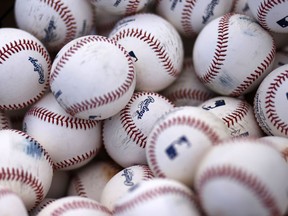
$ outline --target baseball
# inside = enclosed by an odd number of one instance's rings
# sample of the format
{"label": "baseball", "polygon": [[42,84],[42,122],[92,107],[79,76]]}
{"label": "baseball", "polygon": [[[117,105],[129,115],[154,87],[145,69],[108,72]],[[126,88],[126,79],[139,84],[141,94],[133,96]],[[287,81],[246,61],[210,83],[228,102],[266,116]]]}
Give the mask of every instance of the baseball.
{"label": "baseball", "polygon": [[84,119],[100,120],[108,118],[119,112],[129,101],[135,89],[136,79],[133,62],[128,53],[122,46],[114,41],[103,36],[93,35],[87,35],[74,40],[65,45],[59,52],[52,65],[50,80],[50,87],[56,99],[63,109],[69,114],[76,117]]}
{"label": "baseball", "polygon": [[286,113],[287,112],[288,96],[287,88],[288,80],[288,65],[286,64],[276,69],[269,73],[261,83],[257,90],[256,94],[254,98],[254,112],[259,125],[267,135],[271,135],[278,136],[288,137],[288,117]]}
{"label": "baseball", "polygon": [[157,120],[159,118],[165,113],[175,107],[168,99],[157,93],[151,92],[135,92],[128,103],[119,113],[104,121],[103,126],[103,143],[106,150],[110,157],[117,163],[123,167],[131,166],[137,164],[147,164],[145,148],[147,137],[151,129]]}
{"label": "baseball", "polygon": [[140,0],[142,1],[136,0],[90,0],[93,5],[99,10],[103,11],[108,14],[115,15],[123,15],[125,16],[137,13],[146,8],[151,1],[152,0]]}
{"label": "baseball", "polygon": [[86,164],[90,161],[97,155],[102,144],[101,137],[101,122],[93,120],[86,120],[73,117],[66,113],[58,103],[52,93],[48,93],[36,103],[27,111],[23,120],[23,131],[38,140],[45,148],[53,160],[54,168],[56,170],[70,170],[78,168]]}
{"label": "baseball", "polygon": [[205,101],[198,106],[207,111],[212,113],[220,119],[221,119],[228,129],[229,129],[231,137],[262,137],[263,133],[256,120],[254,115],[254,111],[253,106],[249,104],[246,100],[227,96],[218,96]]}
{"label": "baseball", "polygon": [[15,215],[28,216],[28,213],[26,208],[21,198],[15,193],[12,190],[2,186],[0,186],[0,203],[1,215],[7,215],[7,216],[11,215],[11,216]]}
{"label": "baseball", "polygon": [[275,44],[272,36],[257,23],[248,16],[244,15],[228,13],[212,21],[204,27],[196,39],[193,49],[193,56],[192,56],[196,74],[205,85],[219,94],[236,97],[255,90],[259,84],[263,79],[271,70],[275,56]]}
{"label": "baseball", "polygon": [[124,195],[115,202],[115,207],[112,215],[119,216],[139,216],[154,215],[157,211],[157,215],[173,216],[177,215],[186,216],[201,216],[196,196],[190,188],[179,182],[171,179],[162,179],[156,178],[149,181],[144,181],[139,183],[133,187],[128,190]]}
{"label": "baseball", "polygon": [[53,173],[53,165],[51,157],[38,141],[22,131],[10,129],[2,129],[0,132],[0,139],[2,144],[0,147],[0,184],[16,193],[22,200],[25,206],[28,211],[37,206],[45,197],[51,185]]}
{"label": "baseball", "polygon": [[94,200],[100,202],[101,196],[104,188],[111,178],[123,169],[119,166],[118,166],[112,161],[96,161],[90,163],[83,167],[73,172],[69,185],[67,195],[70,196],[77,196],[86,197]]}
{"label": "baseball", "polygon": [[258,22],[266,29],[270,31],[281,33],[288,33],[288,17],[287,12],[288,2],[284,0],[280,1],[276,1],[256,0],[247,0],[247,2],[252,13]]}
{"label": "baseball", "polygon": [[230,138],[230,134],[222,121],[211,113],[205,111],[197,107],[186,106],[182,107],[179,107],[162,116],[156,123],[148,135],[146,149],[146,154],[148,165],[155,176],[155,177],[176,179],[190,187],[193,185],[194,175],[200,161],[204,155],[211,147],[226,139]]}
{"label": "baseball", "polygon": [[58,51],[68,42],[76,38],[89,34],[94,26],[93,11],[91,6],[88,0],[75,0],[71,1],[67,0],[56,0],[52,1],[46,0],[16,0],[14,12],[16,22],[19,28],[31,33],[42,42],[49,51],[54,52]]}
{"label": "baseball", "polygon": [[105,206],[112,211],[113,211],[114,207],[116,201],[124,195],[130,188],[134,186],[138,183],[142,181],[147,181],[153,179],[154,177],[150,169],[147,165],[135,165],[125,168],[118,172],[108,181],[103,189],[100,200],[101,203]]}
{"label": "baseball", "polygon": [[181,106],[197,106],[207,100],[217,95],[214,92],[208,88],[200,81],[196,75],[192,61],[192,57],[186,57],[184,60],[183,67],[182,71],[178,78],[169,86],[159,93],[166,97],[173,103],[178,107]]}
{"label": "baseball", "polygon": [[199,33],[203,28],[207,24],[212,20],[225,14],[231,11],[233,3],[233,1],[229,0],[190,0],[178,1],[162,0],[158,0],[156,6],[156,12],[167,20],[183,35],[187,37],[193,37]]}
{"label": "baseball", "polygon": [[36,37],[25,31],[14,28],[0,28],[0,68],[1,72],[0,93],[0,110],[15,110],[24,108],[34,103],[42,97],[49,86],[49,82],[48,79],[50,74],[51,62],[50,55],[44,46]]}
{"label": "baseball", "polygon": [[55,201],[57,199],[51,198],[44,198],[38,205],[29,212],[29,216],[37,216],[40,211],[48,205]]}
{"label": "baseball", "polygon": [[207,215],[232,215],[236,216],[249,215],[284,215],[287,208],[288,199],[287,195],[288,185],[287,181],[288,175],[287,164],[276,149],[256,139],[238,138],[225,141],[221,144],[213,147],[200,162],[196,175],[195,182],[196,191],[199,195],[201,205]]}
{"label": "baseball", "polygon": [[37,215],[38,216],[56,215],[67,216],[77,215],[94,216],[112,216],[112,212],[110,211],[104,206],[100,203],[94,200],[88,198],[75,196],[70,196],[66,197],[60,198],[50,203],[42,209],[41,210]]}
{"label": "baseball", "polygon": [[[161,17],[151,13],[143,13],[139,14],[133,15],[124,18],[118,21],[112,30],[109,36],[112,39],[123,46],[129,53],[133,60],[135,67],[136,75],[136,90],[141,91],[152,91],[156,92],[164,89],[177,79],[182,69],[184,57],[184,50],[181,38],[177,30],[168,21]],[[157,23],[157,25],[153,25],[152,23]]]}

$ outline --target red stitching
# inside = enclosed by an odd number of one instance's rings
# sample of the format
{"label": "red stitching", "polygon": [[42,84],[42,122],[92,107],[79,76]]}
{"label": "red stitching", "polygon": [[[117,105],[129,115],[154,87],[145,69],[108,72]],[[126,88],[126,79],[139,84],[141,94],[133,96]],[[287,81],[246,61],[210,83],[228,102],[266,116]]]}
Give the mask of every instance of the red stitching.
{"label": "red stitching", "polygon": [[244,101],[240,101],[237,106],[235,110],[232,110],[234,111],[221,119],[225,122],[225,123],[227,126],[229,128],[242,119],[248,114],[249,110],[250,107],[248,103]]}
{"label": "red stitching", "polygon": [[8,196],[11,195],[16,195],[17,197],[16,193],[11,190],[7,188],[3,188],[1,189],[0,190],[0,199],[8,195]]}
{"label": "red stitching", "polygon": [[98,152],[99,151],[94,149],[81,155],[78,155],[75,157],[58,162],[53,165],[54,166],[54,170],[58,170],[66,168],[77,164],[87,160],[94,157]]}
{"label": "red stitching", "polygon": [[222,65],[225,60],[228,45],[229,31],[229,19],[231,18],[232,14],[233,13],[228,13],[221,17],[219,21],[218,29],[217,46],[216,50],[215,50],[211,65],[209,67],[204,76],[200,77],[200,80],[205,84],[210,82],[216,77],[220,70]]}
{"label": "red stitching", "polygon": [[0,110],[0,125],[2,126],[1,129],[9,129],[10,127],[10,122],[7,116],[6,117],[6,113],[2,110]]}
{"label": "red stitching", "polygon": [[126,8],[125,15],[131,15],[136,13],[137,11],[137,9],[140,3],[140,0],[129,0],[129,1]]}
{"label": "red stitching", "polygon": [[274,127],[281,131],[280,132],[285,134],[286,136],[288,133],[288,127],[287,123],[280,118],[276,111],[275,102],[274,100],[278,90],[281,86],[288,78],[288,70],[284,70],[286,71],[282,72],[277,76],[276,77],[270,85],[267,92],[266,91],[267,96],[265,98],[265,105],[267,118],[270,120]]}
{"label": "red stitching", "polygon": [[97,126],[99,123],[99,121],[81,119],[79,118],[75,118],[58,114],[47,109],[42,107],[33,106],[32,108],[27,111],[26,116],[30,115],[40,119],[41,120],[46,121],[53,124],[62,126],[73,129],[73,128],[78,129],[82,129],[87,130],[85,129],[90,129]]}
{"label": "red stitching", "polygon": [[63,42],[59,47],[61,47],[76,37],[76,31],[77,27],[75,17],[74,19],[73,13],[69,10],[67,6],[65,6],[63,2],[59,0],[41,0],[53,9],[58,13],[59,13],[60,17],[64,22],[67,30],[66,33],[65,38]]}
{"label": "red stitching", "polygon": [[135,74],[134,73],[134,66],[132,61],[127,51],[121,45],[116,43],[116,42],[105,37],[94,35],[90,35],[92,36],[87,36],[79,40],[68,49],[60,58],[56,65],[54,71],[51,71],[50,86],[57,77],[68,60],[69,61],[70,57],[82,47],[89,43],[94,42],[104,42],[112,44],[118,47],[124,54],[128,60],[128,68],[129,68],[127,76],[123,84],[122,84],[115,90],[107,93],[101,96],[92,98],[88,100],[82,101],[78,103],[73,104],[69,107],[66,107],[65,110],[68,113],[73,116],[78,113],[87,110],[107,104],[116,100],[126,93],[129,89],[133,82]]}
{"label": "red stitching", "polygon": [[181,22],[184,32],[185,35],[187,36],[191,36],[196,35],[196,33],[193,29],[191,23],[191,19],[192,13],[196,3],[196,0],[186,0],[183,4],[183,9],[181,15]]}
{"label": "red stitching", "polygon": [[69,211],[79,209],[88,209],[100,211],[107,214],[107,215],[111,215],[111,211],[106,207],[99,203],[95,201],[87,200],[73,200],[71,201],[66,201],[63,205],[52,211],[50,215],[53,216],[60,216]]}
{"label": "red stitching", "polygon": [[120,120],[123,127],[130,139],[131,139],[138,145],[143,148],[145,148],[147,139],[147,135],[146,135],[140,130],[139,129],[133,120],[133,119],[131,115],[131,107],[135,100],[142,96],[148,95],[155,96],[159,98],[162,98],[172,105],[170,101],[168,99],[157,93],[151,92],[140,92],[133,94],[133,96],[132,97],[126,106],[120,111]]}
{"label": "red stitching", "polygon": [[263,28],[270,30],[270,29],[266,22],[266,17],[269,11],[275,6],[279,4],[287,2],[284,0],[264,0],[264,1],[260,3],[260,5],[257,10],[257,14],[256,15],[257,19]]}
{"label": "red stitching", "polygon": [[80,178],[76,173],[73,177],[72,182],[71,182],[74,188],[77,195],[83,197],[88,197],[86,191],[85,192],[85,187],[82,182]]}
{"label": "red stitching", "polygon": [[121,214],[130,209],[134,208],[138,205],[146,201],[152,200],[157,197],[162,195],[171,194],[178,196],[181,196],[198,206],[197,202],[192,193],[190,193],[187,191],[183,189],[177,187],[167,186],[159,186],[159,187],[146,191],[141,194],[140,194],[131,200],[124,203],[120,205],[116,205],[113,210],[113,215],[116,214]]}
{"label": "red stitching", "polygon": [[166,95],[166,97],[170,100],[175,103],[175,101],[183,99],[192,100],[205,101],[213,97],[214,95],[214,94],[198,90],[194,89],[178,89]]}
{"label": "red stitching", "polygon": [[276,47],[274,41],[273,43],[272,49],[269,53],[259,66],[254,70],[254,72],[247,77],[246,78],[230,95],[231,96],[236,97],[240,95],[248,88],[255,83],[255,81],[259,80],[260,77],[265,73],[267,69],[272,63],[274,59],[276,52]]}
{"label": "red stitching", "polygon": [[[1,48],[0,53],[0,64],[4,64],[5,61],[9,59],[10,56],[24,50],[30,50],[38,52],[44,58],[47,63],[48,67],[48,74],[47,79],[49,79],[49,77],[51,66],[51,61],[50,56],[46,49],[40,44],[32,40],[26,39],[18,39],[20,40],[15,41],[17,40],[12,41]],[[37,95],[33,98],[21,104],[16,104],[0,105],[0,109],[5,110],[17,109],[21,109],[26,107],[32,104],[40,99],[44,94],[48,88],[49,86],[49,81],[45,81],[44,89]]]}
{"label": "red stitching", "polygon": [[164,178],[166,177],[165,173],[162,171],[158,164],[155,152],[155,148],[157,144],[157,140],[159,135],[164,131],[169,128],[175,125],[187,125],[199,130],[203,132],[209,139],[213,145],[221,141],[219,137],[209,125],[208,125],[200,119],[196,119],[189,116],[178,116],[171,119],[167,119],[169,120],[160,124],[159,124],[155,131],[151,134],[150,144],[147,148],[147,154],[150,162],[151,162],[149,166],[150,166],[153,171],[154,175],[159,177]]}
{"label": "red stitching", "polygon": [[163,67],[170,76],[174,77],[178,77],[180,71],[175,68],[171,59],[166,51],[164,46],[161,46],[161,42],[155,38],[152,34],[145,31],[141,29],[131,29],[127,28],[129,29],[123,29],[125,30],[119,32],[114,36],[112,37],[117,41],[118,41],[124,38],[129,37],[137,38],[147,43],[156,55],[162,64]]}
{"label": "red stitching", "polygon": [[280,211],[274,198],[270,193],[269,191],[257,177],[252,174],[246,172],[240,168],[236,167],[233,167],[229,165],[222,165],[224,166],[220,166],[212,167],[208,169],[201,175],[199,179],[198,186],[197,186],[200,198],[200,200],[202,199],[201,194],[202,191],[205,184],[212,180],[216,178],[225,178],[236,181],[237,183],[241,183],[253,192],[253,193],[266,208],[270,211],[270,215],[281,215],[281,211]]}
{"label": "red stitching", "polygon": [[44,198],[44,190],[43,186],[39,180],[38,182],[38,178],[37,178],[30,173],[26,171],[14,168],[6,168],[2,167],[0,171],[0,181],[17,181],[22,183],[20,184],[24,184],[29,186],[34,191],[36,198],[34,205],[31,209],[32,209],[38,205]]}
{"label": "red stitching", "polygon": [[154,177],[153,173],[149,167],[150,166],[144,165],[137,165],[143,168],[143,176],[142,180],[146,180],[153,179],[155,176]]}

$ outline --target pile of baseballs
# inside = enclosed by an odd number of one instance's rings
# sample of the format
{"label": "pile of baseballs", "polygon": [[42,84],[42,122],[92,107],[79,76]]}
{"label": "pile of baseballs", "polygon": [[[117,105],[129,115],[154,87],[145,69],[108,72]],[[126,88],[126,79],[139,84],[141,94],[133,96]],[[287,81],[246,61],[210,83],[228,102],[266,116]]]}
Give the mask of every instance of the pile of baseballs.
{"label": "pile of baseballs", "polygon": [[[174,215],[189,216],[280,216],[288,214],[288,16],[288,1],[248,0],[45,0],[15,0],[12,11],[16,26],[0,27],[0,215],[58,216],[62,215],[109,216],[170,216]],[[1,18],[2,24],[7,12]]]}

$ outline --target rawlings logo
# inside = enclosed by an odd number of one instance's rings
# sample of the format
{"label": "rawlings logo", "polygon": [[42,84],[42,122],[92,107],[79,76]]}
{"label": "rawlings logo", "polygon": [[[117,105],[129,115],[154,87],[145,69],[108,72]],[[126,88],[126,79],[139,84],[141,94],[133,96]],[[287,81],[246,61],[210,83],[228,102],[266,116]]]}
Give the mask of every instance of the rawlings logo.
{"label": "rawlings logo", "polygon": [[154,101],[155,101],[153,97],[149,96],[148,95],[147,99],[143,100],[145,101],[140,102],[140,105],[139,103],[138,108],[139,108],[141,109],[136,111],[136,112],[138,115],[137,119],[138,117],[138,119],[142,119],[142,118],[144,114],[144,113],[149,111],[149,108],[148,107],[150,103],[154,103]]}
{"label": "rawlings logo", "polygon": [[210,18],[214,15],[214,10],[217,5],[218,5],[219,1],[220,0],[212,0],[208,5],[205,11],[205,16],[202,16],[202,23],[205,24],[207,23]]}
{"label": "rawlings logo", "polygon": [[124,169],[123,172],[124,173],[120,175],[125,177],[124,185],[125,184],[127,186],[132,186],[135,184],[132,182],[133,172],[129,169]]}
{"label": "rawlings logo", "polygon": [[178,2],[182,2],[182,0],[169,0],[172,1],[172,4],[170,8],[172,11],[174,10]]}
{"label": "rawlings logo", "polygon": [[44,71],[41,64],[38,63],[38,60],[31,57],[30,57],[27,59],[31,62],[34,67],[34,71],[37,72],[38,72],[39,76],[39,78],[38,82],[41,84],[43,84],[45,81],[44,75]]}

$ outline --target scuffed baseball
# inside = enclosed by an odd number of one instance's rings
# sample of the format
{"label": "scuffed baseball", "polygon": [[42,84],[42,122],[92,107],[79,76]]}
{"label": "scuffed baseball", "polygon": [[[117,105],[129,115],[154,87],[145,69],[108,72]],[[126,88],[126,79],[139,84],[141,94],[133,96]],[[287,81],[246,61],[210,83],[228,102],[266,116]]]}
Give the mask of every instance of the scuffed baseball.
{"label": "scuffed baseball", "polygon": [[95,35],[89,35],[78,38],[72,41],[67,44],[60,50],[52,64],[50,80],[50,87],[56,99],[63,109],[69,114],[76,117],[84,119],[100,120],[108,118],[114,115],[124,108],[130,99],[134,91],[136,82],[135,72],[133,63],[127,51],[121,45],[110,39],[103,36]]}
{"label": "scuffed baseball", "polygon": [[50,52],[57,52],[68,42],[76,38],[89,34],[94,26],[94,21],[93,19],[94,15],[89,0],[72,0],[74,1],[64,0],[51,1],[43,0],[16,0],[15,3],[14,14],[16,23],[19,28],[31,33],[41,41]]}
{"label": "scuffed baseball", "polygon": [[217,146],[213,146],[200,163],[196,174],[195,187],[200,199],[200,203],[207,216],[218,214],[223,215],[278,215],[283,215],[287,208],[288,199],[287,195],[288,183],[287,184],[288,173],[287,164],[276,149],[257,139],[238,138],[228,140]]}
{"label": "scuffed baseball", "polygon": [[44,146],[53,160],[54,168],[56,170],[71,170],[83,166],[93,159],[98,153],[102,145],[101,134],[101,121],[80,119],[75,117],[73,117],[66,113],[59,104],[52,93],[48,93],[30,108],[26,113],[23,122],[23,131],[35,138]]}
{"label": "scuffed baseball", "polygon": [[148,165],[155,177],[166,178],[170,178],[179,181],[188,186],[192,187],[196,170],[200,161],[205,154],[211,147],[226,139],[230,139],[230,135],[228,129],[220,119],[211,113],[205,111],[198,107],[185,106],[183,107],[177,107],[161,117],[155,124],[147,137],[146,154]]}
{"label": "scuffed baseball", "polygon": [[51,66],[51,61],[50,56],[46,48],[41,41],[31,34],[23,30],[14,28],[0,28],[0,69],[1,73],[0,88],[0,110],[15,110],[25,108],[39,100],[47,90],[49,86],[49,78]]}
{"label": "scuffed baseball", "polygon": [[[155,14],[149,13],[139,13],[141,14],[132,15],[119,20],[114,27],[108,37],[119,43],[128,51],[132,58],[135,66],[136,75],[136,90],[143,91],[152,91],[156,92],[164,89],[177,79],[181,71],[184,58],[184,50],[181,38],[175,27],[163,18]],[[157,23],[157,25],[150,25],[153,23]]]}
{"label": "scuffed baseball", "polygon": [[145,148],[146,144],[147,136],[157,120],[159,118],[165,113],[175,107],[166,97],[154,92],[141,92],[135,92],[128,103],[119,113],[104,121],[103,126],[103,143],[106,150],[110,157],[117,163],[123,167],[128,167],[137,164],[147,164]]}
{"label": "scuffed baseball", "polygon": [[196,39],[193,49],[193,54],[192,56],[196,74],[206,86],[221,95],[232,96],[236,97],[255,90],[266,75],[271,71],[275,55],[275,44],[272,36],[257,23],[248,16],[239,14],[234,14],[228,13],[212,21],[204,27]]}

